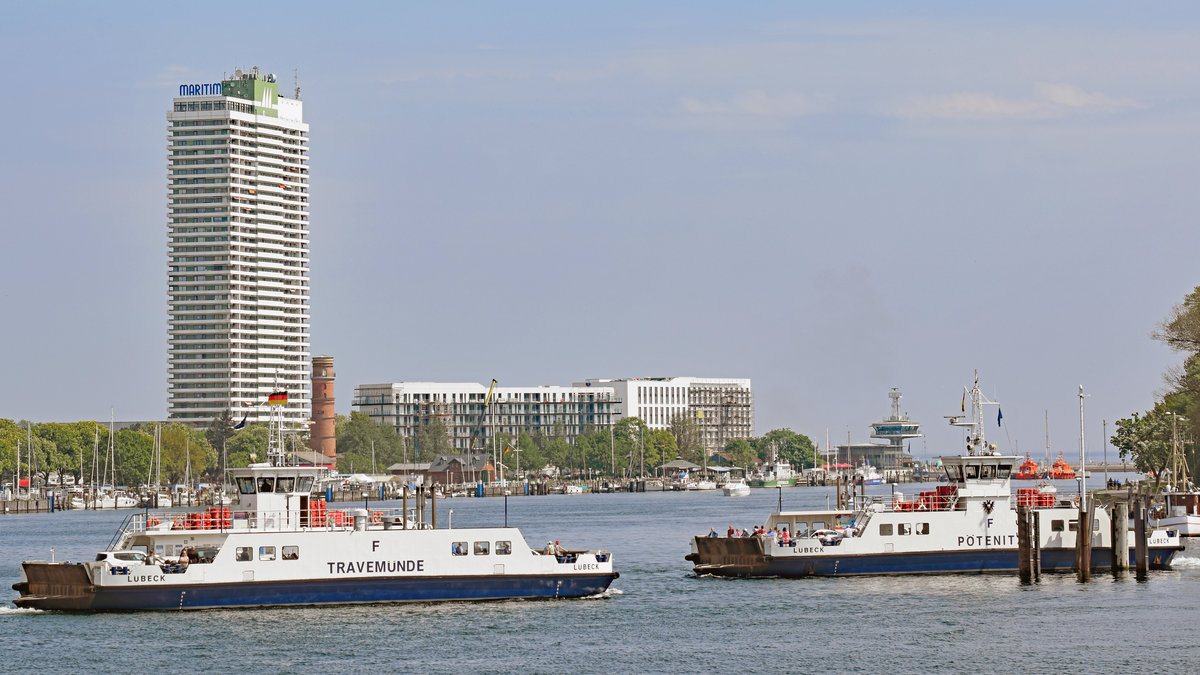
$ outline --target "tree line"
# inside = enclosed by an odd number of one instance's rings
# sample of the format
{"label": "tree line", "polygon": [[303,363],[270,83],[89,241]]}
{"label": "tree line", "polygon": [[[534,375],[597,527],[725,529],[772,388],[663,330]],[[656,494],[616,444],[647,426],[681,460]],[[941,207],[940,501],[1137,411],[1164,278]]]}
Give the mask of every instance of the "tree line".
{"label": "tree line", "polygon": [[[161,477],[164,484],[181,483],[186,475],[203,482],[219,482],[222,466],[233,468],[266,460],[269,433],[267,424],[250,424],[235,430],[231,412],[226,409],[203,430],[176,423],[141,423],[112,433],[114,462],[109,457],[110,429],[96,420],[67,423],[33,423],[0,418],[0,482],[8,482],[17,471],[18,449],[21,476],[28,476],[32,469],[44,479],[51,473],[75,476],[77,483],[88,484],[110,476],[107,482],[120,486],[135,486],[154,482],[156,476],[151,473],[155,426],[159,427],[162,441]],[[633,417],[620,419],[612,427],[590,429],[571,440],[562,426],[546,432],[499,433],[494,440],[479,433],[473,440],[474,449],[490,459],[495,451],[508,471],[538,472],[551,465],[571,476],[631,476],[656,474],[660,465],[678,458],[702,465],[709,460],[703,456],[700,428],[695,420],[680,415],[665,429],[650,429],[643,420]],[[356,411],[335,419],[339,472],[382,473],[394,463],[427,463],[438,455],[458,454],[440,417],[429,417],[412,438],[401,435],[395,427],[375,424],[367,414]],[[813,466],[817,448],[807,436],[785,429],[775,429],[758,438],[732,440],[721,450],[730,465],[747,468],[774,456],[799,468]],[[308,433],[302,433],[287,437],[285,451],[308,451]]]}
{"label": "tree line", "polygon": [[1181,448],[1190,476],[1194,478],[1200,468],[1200,461],[1193,441],[1200,432],[1200,286],[1196,288],[1175,306],[1150,336],[1183,355],[1183,362],[1171,368],[1164,374],[1165,390],[1149,410],[1136,412],[1116,422],[1116,431],[1110,440],[1118,450],[1122,459],[1131,459],[1138,471],[1162,478],[1171,465],[1173,447]]}
{"label": "tree line", "polygon": [[[611,427],[595,428],[570,438],[561,426],[547,432],[523,431],[518,434],[498,433],[494,439],[481,435],[472,438],[473,451],[482,453],[488,458],[498,455],[508,471],[537,472],[551,465],[570,476],[631,476],[656,474],[660,465],[678,458],[698,464],[705,463],[699,425],[685,415],[673,419],[668,429],[652,429],[638,417],[621,418]],[[365,413],[355,411],[349,416],[337,416],[336,431],[340,471],[381,472],[394,463],[425,463],[438,455],[463,454],[453,447],[447,428],[437,416],[430,416],[412,437],[403,436],[394,426],[377,424]],[[770,460],[773,451],[778,458],[799,468],[813,466],[817,448],[807,436],[785,429],[775,429],[761,437],[729,441],[722,451],[732,465],[747,468],[759,461]]]}

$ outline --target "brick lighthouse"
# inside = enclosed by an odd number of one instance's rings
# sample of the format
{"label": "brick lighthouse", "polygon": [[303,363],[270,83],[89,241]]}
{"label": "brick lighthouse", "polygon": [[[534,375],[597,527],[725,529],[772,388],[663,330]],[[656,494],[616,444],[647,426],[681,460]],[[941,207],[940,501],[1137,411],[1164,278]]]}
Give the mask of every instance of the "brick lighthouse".
{"label": "brick lighthouse", "polygon": [[318,453],[324,456],[331,467],[336,464],[336,445],[334,399],[334,383],[333,358],[328,356],[313,356],[312,361],[312,424],[310,432],[310,447],[313,453]]}

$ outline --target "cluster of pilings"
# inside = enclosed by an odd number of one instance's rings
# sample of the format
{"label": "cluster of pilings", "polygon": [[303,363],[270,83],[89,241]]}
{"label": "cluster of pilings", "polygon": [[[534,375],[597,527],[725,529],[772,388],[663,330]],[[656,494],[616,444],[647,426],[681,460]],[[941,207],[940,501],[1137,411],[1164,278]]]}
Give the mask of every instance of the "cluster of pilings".
{"label": "cluster of pilings", "polygon": [[[1133,518],[1134,562],[1136,578],[1142,580],[1148,576],[1150,561],[1147,539],[1149,534],[1148,515],[1151,505],[1151,495],[1130,492],[1126,497],[1108,500],[1100,507],[1109,510],[1111,531],[1111,559],[1109,567],[1116,576],[1125,573],[1129,568],[1129,522],[1131,513]],[[1039,582],[1041,576],[1040,523],[1036,507],[1020,504],[1017,508],[1018,549],[1018,570],[1021,583]],[[1089,580],[1095,564],[1092,554],[1092,526],[1099,503],[1093,494],[1089,499],[1081,500],[1076,527],[1076,546],[1074,568],[1080,582]]]}

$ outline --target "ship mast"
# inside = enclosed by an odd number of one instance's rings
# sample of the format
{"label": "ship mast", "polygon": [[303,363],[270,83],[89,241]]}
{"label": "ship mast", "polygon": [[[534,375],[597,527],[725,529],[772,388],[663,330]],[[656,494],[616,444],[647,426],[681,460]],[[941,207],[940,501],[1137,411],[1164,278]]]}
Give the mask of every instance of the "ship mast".
{"label": "ship mast", "polygon": [[969,436],[967,440],[967,451],[969,455],[981,455],[994,453],[995,448],[987,444],[985,434],[985,426],[983,422],[983,406],[988,405],[999,405],[998,402],[989,400],[984,396],[979,386],[978,372],[976,369],[973,387],[969,390],[964,389],[964,395],[963,412],[965,413],[967,399],[970,400],[972,413],[970,419],[965,419],[966,414],[946,416],[951,425],[970,429]]}

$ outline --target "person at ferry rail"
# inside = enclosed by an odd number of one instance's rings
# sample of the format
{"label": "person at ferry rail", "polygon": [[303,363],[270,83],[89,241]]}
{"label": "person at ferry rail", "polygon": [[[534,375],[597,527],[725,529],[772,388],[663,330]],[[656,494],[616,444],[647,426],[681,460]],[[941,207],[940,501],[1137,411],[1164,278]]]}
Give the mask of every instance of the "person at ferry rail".
{"label": "person at ferry rail", "polygon": [[707,537],[714,538],[718,537],[718,535],[715,529],[715,527],[710,527],[710,531]]}
{"label": "person at ferry rail", "polygon": [[731,538],[735,537],[738,532],[731,524],[727,531],[727,538]]}
{"label": "person at ferry rail", "polygon": [[786,526],[782,528],[781,537],[781,544],[784,546],[790,546],[790,537],[789,532]]}

